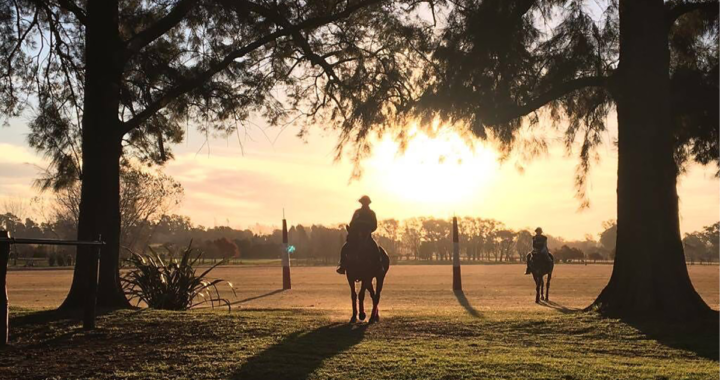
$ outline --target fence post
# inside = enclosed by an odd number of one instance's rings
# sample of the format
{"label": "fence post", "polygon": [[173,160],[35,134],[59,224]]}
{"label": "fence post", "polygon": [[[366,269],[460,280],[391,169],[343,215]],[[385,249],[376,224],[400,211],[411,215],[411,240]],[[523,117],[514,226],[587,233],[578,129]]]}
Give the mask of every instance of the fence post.
{"label": "fence post", "polygon": [[[101,245],[94,245],[92,246],[87,246],[90,257],[90,265],[88,277],[88,288],[85,306],[83,324],[83,330],[91,330],[95,328],[96,308],[98,277],[98,263],[101,247]],[[101,242],[101,236],[98,236],[97,242]]]}
{"label": "fence post", "polygon": [[461,272],[459,252],[459,236],[457,218],[453,217],[453,228],[452,232],[453,236],[453,290],[462,291]]}
{"label": "fence post", "polygon": [[[9,303],[7,291],[7,269],[9,258],[10,246],[10,242],[0,242],[0,286],[2,286],[2,294],[0,294],[0,346],[4,346],[7,345],[9,338]],[[0,238],[9,238],[10,236],[9,231],[0,231]]]}
{"label": "fence post", "polygon": [[287,226],[286,219],[283,218],[282,223],[282,228],[283,250],[282,255],[283,277],[283,290],[287,290],[291,289],[290,268],[289,251]]}

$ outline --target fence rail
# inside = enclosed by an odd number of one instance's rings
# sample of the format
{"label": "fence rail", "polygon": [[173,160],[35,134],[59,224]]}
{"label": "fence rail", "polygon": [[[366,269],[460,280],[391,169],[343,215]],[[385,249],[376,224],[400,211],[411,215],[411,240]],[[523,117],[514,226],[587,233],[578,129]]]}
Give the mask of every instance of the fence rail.
{"label": "fence rail", "polygon": [[2,286],[3,293],[0,297],[0,346],[4,346],[8,343],[9,335],[9,302],[7,290],[7,268],[9,260],[10,245],[49,245],[72,246],[89,246],[95,248],[88,251],[91,256],[90,263],[90,269],[88,272],[88,285],[86,302],[84,306],[83,325],[83,329],[90,330],[95,328],[96,307],[98,274],[98,261],[102,245],[105,245],[100,235],[96,241],[62,240],[15,238],[10,236],[9,232],[5,231],[0,231],[0,286]]}

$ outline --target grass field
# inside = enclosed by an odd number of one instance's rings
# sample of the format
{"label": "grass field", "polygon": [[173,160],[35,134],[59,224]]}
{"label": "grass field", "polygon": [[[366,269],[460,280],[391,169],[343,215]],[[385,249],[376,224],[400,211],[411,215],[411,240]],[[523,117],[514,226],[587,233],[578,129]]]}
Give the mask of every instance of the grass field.
{"label": "grass field", "polygon": [[[534,290],[529,276],[523,276],[521,265],[463,266],[463,293],[451,292],[450,266],[397,266],[390,269],[382,302],[380,324],[347,325],[350,311],[347,283],[329,267],[293,268],[293,290],[281,291],[280,267],[220,268],[214,275],[232,281],[238,290],[233,312],[202,310],[187,312],[119,311],[101,315],[96,332],[84,333],[76,316],[36,310],[58,306],[68,289],[71,271],[11,271],[8,276],[9,296],[12,304],[11,345],[0,352],[0,378],[118,378],[359,379],[390,378],[394,379],[515,378],[573,379],[585,378],[718,379],[718,320],[688,325],[660,325],[647,322],[614,320],[575,310],[588,305],[608,281],[611,265],[557,265],[551,289],[551,304],[533,304]],[[697,290],[711,306],[718,308],[718,266],[690,266],[690,273]]]}

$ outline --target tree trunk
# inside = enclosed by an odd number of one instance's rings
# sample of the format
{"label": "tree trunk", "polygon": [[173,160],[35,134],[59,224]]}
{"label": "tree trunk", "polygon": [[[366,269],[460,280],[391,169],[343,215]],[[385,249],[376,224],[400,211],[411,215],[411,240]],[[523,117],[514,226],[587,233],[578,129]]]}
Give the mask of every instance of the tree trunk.
{"label": "tree trunk", "polygon": [[[120,207],[120,159],[122,152],[120,125],[118,113],[120,81],[122,70],[122,50],[118,33],[118,5],[116,0],[88,1],[86,36],[86,69],[84,107],[82,125],[82,183],[78,227],[78,240],[94,240],[101,236],[106,245],[102,248],[99,268],[98,305],[102,307],[129,307],[121,287],[119,276]],[[87,272],[90,267],[89,247],[79,247],[72,285],[69,293],[60,308],[82,308],[87,290]]]}
{"label": "tree trunk", "polygon": [[676,184],[678,169],[673,157],[673,134],[670,113],[669,50],[663,0],[620,0],[620,62],[612,91],[617,105],[618,125],[617,247],[611,280],[590,308],[596,308],[605,314],[617,316],[650,316],[662,318],[692,318],[708,312],[710,308],[695,291],[688,275],[679,228],[678,198]]}

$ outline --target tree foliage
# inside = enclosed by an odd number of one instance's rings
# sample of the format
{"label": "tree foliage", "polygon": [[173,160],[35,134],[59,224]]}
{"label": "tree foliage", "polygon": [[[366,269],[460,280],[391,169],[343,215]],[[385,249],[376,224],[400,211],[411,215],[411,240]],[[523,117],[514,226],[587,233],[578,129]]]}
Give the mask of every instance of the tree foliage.
{"label": "tree foliage", "polygon": [[[390,106],[403,108],[411,90],[401,85],[412,71],[411,46],[421,40],[423,26],[410,17],[417,2],[368,0],[347,1],[297,1],[153,0],[149,1],[119,1],[118,6],[119,41],[106,41],[117,46],[119,73],[118,129],[106,134],[121,136],[125,153],[147,163],[161,164],[172,158],[172,144],[181,142],[190,124],[208,135],[239,136],[253,117],[259,116],[272,125],[286,126],[293,123],[305,127],[312,124],[332,123],[345,126],[378,124],[384,121]],[[19,0],[0,4],[0,62],[0,111],[7,117],[17,116],[26,111],[31,115],[29,143],[50,158],[53,175],[46,178],[45,186],[59,189],[82,177],[81,146],[85,77],[85,31],[89,21],[85,2]]]}

